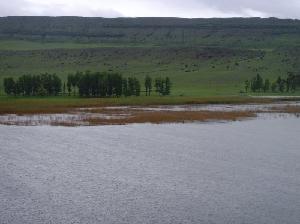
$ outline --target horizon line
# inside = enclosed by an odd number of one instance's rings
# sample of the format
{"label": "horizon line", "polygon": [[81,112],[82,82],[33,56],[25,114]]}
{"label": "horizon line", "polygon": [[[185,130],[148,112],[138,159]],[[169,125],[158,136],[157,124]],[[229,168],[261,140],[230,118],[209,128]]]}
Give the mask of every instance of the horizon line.
{"label": "horizon line", "polygon": [[162,19],[185,19],[189,20],[198,19],[268,19],[287,20],[300,20],[300,19],[296,18],[289,18],[269,17],[254,17],[256,16],[250,17],[242,17],[238,16],[228,17],[179,17],[173,16],[175,17],[165,16],[167,17],[161,16],[156,16],[136,17],[124,16],[116,17],[112,17],[92,16],[83,16],[71,15],[63,16],[65,15],[59,16],[37,15],[19,15],[15,16],[13,15],[11,16],[0,16],[0,18],[19,17],[40,17],[59,18],[63,17],[78,18],[94,18],[113,19],[132,19],[147,18],[151,19],[155,18]]}

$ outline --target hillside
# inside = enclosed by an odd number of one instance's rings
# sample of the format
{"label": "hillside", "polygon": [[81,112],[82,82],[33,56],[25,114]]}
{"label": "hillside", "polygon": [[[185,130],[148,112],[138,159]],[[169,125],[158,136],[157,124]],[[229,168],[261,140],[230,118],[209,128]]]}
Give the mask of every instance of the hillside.
{"label": "hillside", "polygon": [[101,18],[67,17],[6,17],[0,19],[0,33],[2,38],[47,41],[66,41],[70,40],[84,42],[114,42],[164,44],[194,44],[244,46],[262,46],[266,44],[270,46],[280,44],[287,36],[294,40],[290,45],[299,44],[300,24],[300,20],[281,20],[274,18],[266,19],[252,18],[246,19],[242,18],[222,19],[192,19],[170,18],[117,18],[113,19]]}
{"label": "hillside", "polygon": [[118,18],[114,19],[73,17],[2,17],[0,21],[0,77],[15,76],[31,73],[36,74],[42,72],[54,72],[64,78],[69,73],[86,70],[99,71],[115,71],[120,72],[127,76],[134,75],[141,79],[148,74],[154,77],[169,75],[174,84],[174,95],[200,95],[237,94],[243,87],[243,82],[258,73],[273,80],[280,75],[284,77],[288,71],[299,72],[300,40],[300,20],[282,20],[274,18],[264,19],[257,18],[209,19],[153,18]]}

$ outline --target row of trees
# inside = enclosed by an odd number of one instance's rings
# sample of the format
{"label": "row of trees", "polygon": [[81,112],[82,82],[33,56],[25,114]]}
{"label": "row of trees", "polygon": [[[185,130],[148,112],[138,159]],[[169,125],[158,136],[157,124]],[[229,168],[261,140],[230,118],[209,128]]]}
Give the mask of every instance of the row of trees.
{"label": "row of trees", "polygon": [[116,73],[102,73],[98,72],[94,73],[88,71],[84,73],[80,72],[73,74],[68,75],[67,80],[67,86],[68,94],[71,95],[71,93],[76,94],[77,89],[80,96],[105,97],[117,96],[118,97],[123,95],[126,96],[139,96],[141,91],[141,87],[140,83],[138,79],[134,77],[124,78],[120,74]]}
{"label": "row of trees", "polygon": [[[160,77],[155,79],[154,82],[155,91],[161,95],[165,96],[166,95],[170,95],[171,91],[171,82],[169,78],[170,77],[162,78]],[[151,77],[146,75],[145,82],[146,95],[150,96],[152,91],[152,86],[153,82]]]}
{"label": "row of trees", "polygon": [[[67,89],[69,95],[76,94],[77,90],[80,96],[98,96],[102,97],[121,96],[140,96],[141,92],[141,85],[138,79],[134,77],[130,77],[126,78],[121,75],[117,73],[98,73],[100,72],[93,73],[88,71],[84,73],[80,72],[73,74],[68,75],[67,82]],[[171,80],[167,77],[165,78],[156,78],[154,81],[155,92],[156,92],[160,95],[170,95],[171,91]],[[144,83],[145,88],[146,96],[150,96],[152,92],[153,88],[153,82],[151,76],[146,76]]]}
{"label": "row of trees", "polygon": [[298,86],[299,88],[300,84],[300,75],[295,75],[294,73],[290,72],[287,77],[286,79],[285,79],[280,76],[274,81],[272,82],[271,83],[269,79],[263,79],[263,77],[259,74],[258,74],[250,80],[251,81],[247,80],[245,82],[245,91],[247,92],[251,91],[252,92],[267,92],[271,91],[272,92],[295,92]]}
{"label": "row of trees", "polygon": [[[62,84],[61,80],[57,75],[53,74],[29,75],[23,75],[16,80],[12,78],[4,78],[4,89],[6,94],[11,95],[34,96],[55,96],[60,94],[77,95],[89,97],[108,97],[117,96],[115,97],[124,96],[140,96],[141,92],[141,85],[139,80],[134,77],[125,78],[121,74],[115,73],[103,73],[97,72],[93,73],[88,71],[68,75],[67,82]],[[156,78],[154,83],[155,91],[160,95],[170,95],[171,91],[171,82],[169,78]],[[144,85],[146,94],[150,96],[152,91],[153,82],[151,76],[146,76]]]}
{"label": "row of trees", "polygon": [[48,95],[50,96],[54,96],[58,95],[61,91],[62,83],[61,79],[55,74],[51,74],[45,73],[46,74],[36,75],[24,75],[18,78],[16,81],[12,78],[4,78],[4,89],[6,94],[11,95],[34,96],[44,96]]}

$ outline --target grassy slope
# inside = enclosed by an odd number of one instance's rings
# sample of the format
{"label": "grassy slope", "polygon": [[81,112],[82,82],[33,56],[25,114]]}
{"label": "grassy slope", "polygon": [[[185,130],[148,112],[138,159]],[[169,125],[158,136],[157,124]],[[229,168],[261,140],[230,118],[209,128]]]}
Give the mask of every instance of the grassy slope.
{"label": "grassy slope", "polygon": [[[53,72],[59,74],[64,80],[69,73],[88,70],[97,71],[115,71],[120,72],[127,76],[133,75],[139,77],[142,81],[144,76],[148,74],[154,77],[163,76],[169,76],[173,82],[173,95],[197,96],[218,95],[237,95],[243,88],[243,82],[258,73],[273,80],[280,75],[285,76],[287,71],[291,70],[296,58],[288,52],[284,53],[280,50],[273,49],[251,50],[248,49],[191,47],[154,47],[138,45],[118,44],[83,44],[70,42],[64,43],[45,43],[25,41],[13,41],[1,40],[0,45],[0,77],[17,76],[28,73],[37,74],[43,72]],[[260,57],[261,53],[266,56]]]}
{"label": "grassy slope", "polygon": [[[145,44],[122,43],[118,44],[114,43],[87,43],[65,42],[48,42],[19,40],[1,40],[0,43],[0,50],[3,51],[21,51],[36,50],[57,49],[83,49],[109,47],[119,48],[126,47],[145,47]],[[155,45],[148,44],[149,47],[153,47]]]}
{"label": "grassy slope", "polygon": [[[0,18],[0,78],[11,76],[16,77],[27,73],[36,74],[44,72],[57,73],[65,80],[69,73],[88,70],[120,72],[126,76],[134,75],[142,80],[148,74],[153,77],[164,76],[169,76],[173,82],[173,95],[200,96],[238,95],[243,88],[243,82],[259,73],[264,77],[273,80],[280,76],[285,77],[288,71],[300,71],[300,21],[296,20],[260,19],[256,18],[246,19],[194,19],[162,18],[124,18],[114,19],[92,18],[66,17],[12,17],[8,18]],[[0,93],[4,91],[0,80]]]}

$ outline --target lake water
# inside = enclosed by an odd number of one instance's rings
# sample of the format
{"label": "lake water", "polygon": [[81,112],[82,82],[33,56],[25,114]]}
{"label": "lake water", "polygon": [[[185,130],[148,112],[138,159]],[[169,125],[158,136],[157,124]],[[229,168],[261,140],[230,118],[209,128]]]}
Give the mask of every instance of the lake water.
{"label": "lake water", "polygon": [[300,119],[290,115],[262,115],[257,118],[244,121],[154,125],[150,124],[115,126],[81,127],[24,126],[0,126],[0,223],[28,224],[43,223],[166,223],[174,224],[180,223],[273,223],[299,223],[300,217]]}

